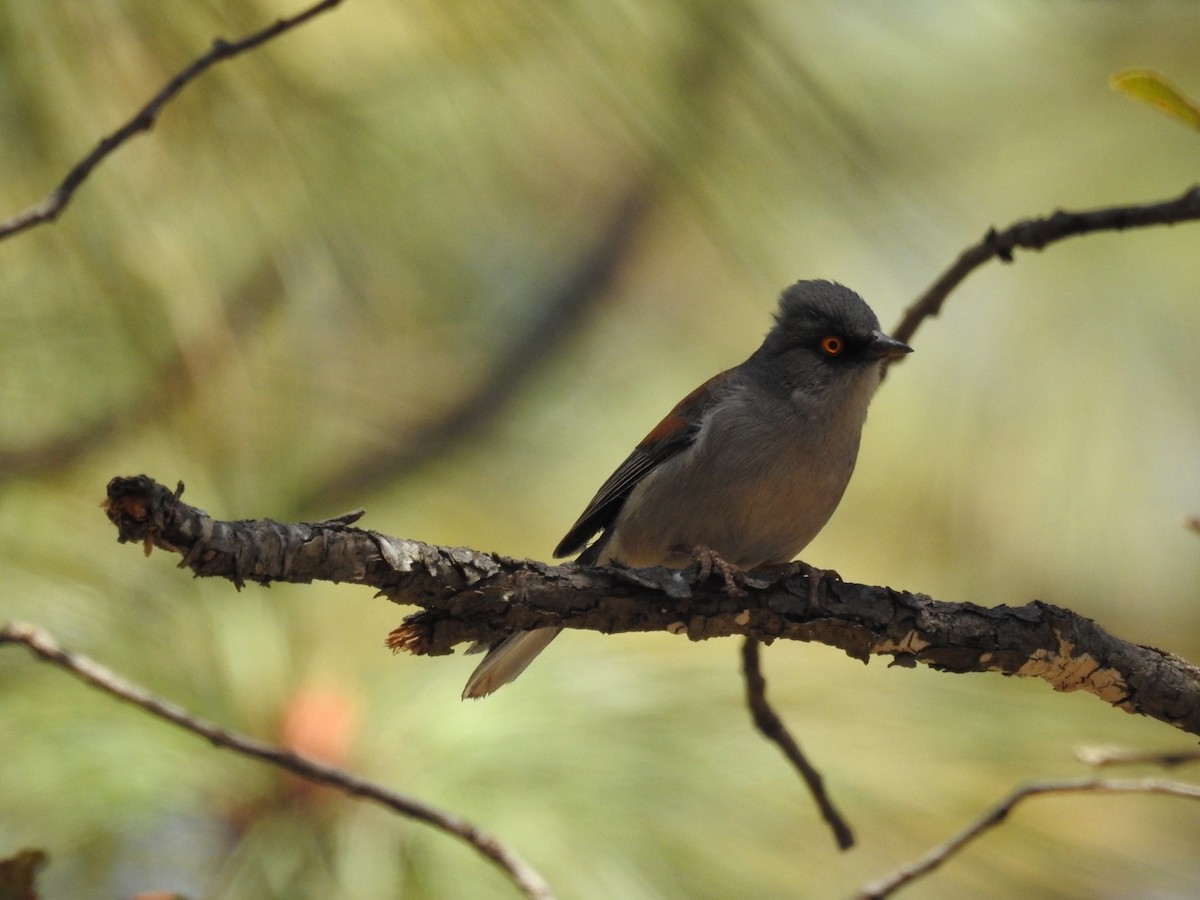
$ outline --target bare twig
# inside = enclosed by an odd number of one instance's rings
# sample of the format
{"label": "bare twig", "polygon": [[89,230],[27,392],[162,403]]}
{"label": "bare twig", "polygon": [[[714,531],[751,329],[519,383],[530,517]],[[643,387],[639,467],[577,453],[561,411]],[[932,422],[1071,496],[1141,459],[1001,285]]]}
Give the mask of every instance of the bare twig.
{"label": "bare twig", "polygon": [[1134,794],[1158,794],[1200,801],[1200,786],[1158,779],[1144,779],[1117,781],[1092,778],[1030,784],[1016,790],[964,830],[918,859],[904,866],[889,876],[864,886],[858,896],[862,900],[873,900],[890,896],[896,891],[937,868],[985,832],[1002,823],[1017,805],[1027,798],[1050,794],[1077,793]]}
{"label": "bare twig", "polygon": [[52,221],[65,209],[76,191],[98,165],[119,147],[137,134],[150,130],[162,109],[193,80],[217,63],[252,49],[339,5],[343,0],[322,0],[310,7],[290,17],[280,19],[271,25],[238,40],[214,39],[210,50],[178,73],[148,102],[131,118],[97,144],[90,153],[73,167],[59,185],[42,201],[0,224],[0,240],[45,222]]}
{"label": "bare twig", "polygon": [[541,876],[494,836],[463,819],[344,771],[301,756],[290,750],[230,731],[204,720],[124,679],[87,657],[63,649],[52,636],[42,629],[24,623],[9,623],[0,629],[0,644],[23,645],[39,658],[70,673],[86,683],[206,739],[214,745],[270,763],[311,781],[333,787],[351,795],[373,801],[404,816],[421,821],[462,840],[501,868],[527,897],[537,900],[553,900],[550,888]]}
{"label": "bare twig", "polygon": [[1081,747],[1076,752],[1076,758],[1089,765],[1100,767],[1119,765],[1156,765],[1169,768],[1189,763],[1200,762],[1200,748],[1190,748],[1182,750],[1152,752],[1142,752],[1124,751],[1108,747]]}
{"label": "bare twig", "polygon": [[1058,211],[1047,217],[1021,220],[998,232],[992,227],[979,243],[967,249],[906,311],[892,333],[897,339],[909,342],[924,318],[938,315],[946,298],[972,272],[994,257],[1010,263],[1016,248],[1039,250],[1064,238],[1098,232],[1176,223],[1200,219],[1200,184],[1189,189],[1176,199],[1152,204],[1112,207],[1080,212]]}
{"label": "bare twig", "polygon": [[847,850],[856,842],[851,828],[834,805],[825,788],[822,775],[808,760],[778,715],[766,700],[766,682],[761,670],[759,640],[748,636],[743,643],[742,654],[747,700],[755,726],[769,740],[776,744],[801,775],[831,830],[840,849]]}

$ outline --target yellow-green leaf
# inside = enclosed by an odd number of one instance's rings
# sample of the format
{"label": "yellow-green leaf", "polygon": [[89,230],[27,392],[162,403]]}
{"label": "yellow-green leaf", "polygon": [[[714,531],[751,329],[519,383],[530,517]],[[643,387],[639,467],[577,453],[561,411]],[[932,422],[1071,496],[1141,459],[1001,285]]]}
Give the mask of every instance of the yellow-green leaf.
{"label": "yellow-green leaf", "polygon": [[1119,72],[1113,75],[1110,82],[1113,88],[1124,93],[1128,96],[1146,103],[1200,131],[1200,106],[1170,84],[1160,73],[1146,69],[1131,69]]}

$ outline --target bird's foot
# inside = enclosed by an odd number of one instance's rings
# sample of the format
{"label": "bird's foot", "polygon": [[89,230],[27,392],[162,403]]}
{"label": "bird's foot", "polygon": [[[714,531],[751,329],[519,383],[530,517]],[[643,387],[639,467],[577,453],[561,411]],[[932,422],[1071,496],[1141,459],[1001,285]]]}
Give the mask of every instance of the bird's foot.
{"label": "bird's foot", "polygon": [[737,583],[744,577],[741,569],[725,560],[714,551],[709,548],[701,546],[696,546],[690,549],[690,556],[698,567],[698,582],[705,582],[715,571],[721,575],[723,579],[726,593],[732,596],[744,596],[747,592]]}

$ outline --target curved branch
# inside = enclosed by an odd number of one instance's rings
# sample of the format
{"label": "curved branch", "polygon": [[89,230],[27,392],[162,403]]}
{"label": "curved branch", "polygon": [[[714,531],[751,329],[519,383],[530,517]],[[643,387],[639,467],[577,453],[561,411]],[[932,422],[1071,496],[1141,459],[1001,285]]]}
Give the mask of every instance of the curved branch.
{"label": "curved branch", "polygon": [[52,636],[40,628],[20,623],[10,623],[0,628],[0,644],[23,645],[39,658],[70,673],[86,683],[206,739],[214,745],[270,763],[308,780],[335,788],[348,794],[373,801],[404,816],[421,821],[462,840],[500,867],[526,896],[538,900],[553,900],[545,880],[498,839],[469,822],[429,805],[342,770],[299,755],[290,750],[224,729],[156,696],[119,676],[87,657],[63,649]]}
{"label": "curved branch", "polygon": [[755,726],[766,738],[776,744],[801,775],[825,821],[829,825],[840,850],[847,850],[854,846],[855,840],[852,829],[833,803],[825,788],[823,776],[810,762],[779,716],[766,699],[766,682],[761,670],[760,643],[755,637],[745,637],[742,650],[743,673],[745,678],[747,701]]}
{"label": "curved branch", "polygon": [[881,654],[904,666],[919,663],[947,672],[990,672],[1043,679],[1059,691],[1083,690],[1124,711],[1147,715],[1193,734],[1200,734],[1200,669],[1164,651],[1120,640],[1081,615],[1037,600],[1018,607],[940,601],[890,588],[822,580],[814,602],[803,564],[747,573],[744,597],[730,597],[719,577],[700,583],[692,570],[599,568],[520,561],[464,548],[437,547],[351,527],[361,512],[324,522],[283,524],[267,520],[219,521],[181,501],[182,484],[173,492],[144,476],[112,479],[104,506],[122,541],[142,542],[147,554],[155,547],[182,554],[181,564],[200,576],[223,576],[236,584],[328,580],[372,586],[394,602],[422,606],[387,638],[390,648],[428,655],[449,654],[461,642],[492,642],[514,631],[556,626],[603,632],[666,631],[698,640],[733,635],[826,643],[862,660]]}
{"label": "curved branch", "polygon": [[980,242],[963,251],[957,259],[906,311],[892,333],[899,340],[909,342],[924,318],[938,315],[947,296],[977,268],[994,258],[1011,263],[1016,248],[1038,250],[1065,238],[1102,231],[1118,231],[1130,228],[1172,224],[1200,219],[1200,185],[1195,185],[1175,199],[1152,204],[1112,207],[1080,212],[1057,211],[1048,217],[1021,220],[998,232],[992,227]]}
{"label": "curved branch", "polygon": [[102,139],[85,158],[76,164],[44,200],[0,224],[0,240],[56,218],[68,205],[76,191],[100,163],[131,138],[152,128],[161,110],[192,81],[217,63],[252,49],[340,4],[343,0],[323,0],[290,17],[280,19],[271,25],[238,40],[214,39],[210,50],[178,73],[148,102],[120,127]]}
{"label": "curved branch", "polygon": [[1200,801],[1200,786],[1151,778],[1123,781],[1088,778],[1083,779],[1030,784],[1017,789],[964,830],[917,860],[903,867],[891,875],[863,887],[858,895],[861,900],[881,900],[915,880],[930,873],[988,830],[1001,824],[1019,803],[1031,797],[1057,793],[1158,794]]}

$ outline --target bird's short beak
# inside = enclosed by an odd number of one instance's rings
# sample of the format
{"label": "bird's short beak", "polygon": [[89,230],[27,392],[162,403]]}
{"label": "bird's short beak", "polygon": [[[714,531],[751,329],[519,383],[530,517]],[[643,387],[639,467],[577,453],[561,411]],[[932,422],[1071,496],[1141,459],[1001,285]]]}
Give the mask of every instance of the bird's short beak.
{"label": "bird's short beak", "polygon": [[895,339],[879,331],[874,331],[867,347],[867,356],[874,359],[895,359],[912,352],[912,348],[905,343]]}

